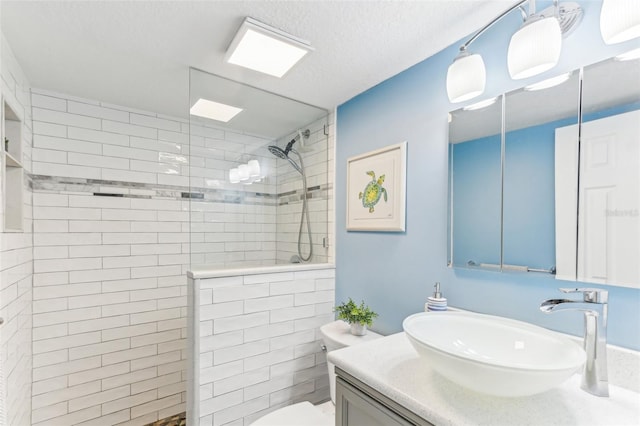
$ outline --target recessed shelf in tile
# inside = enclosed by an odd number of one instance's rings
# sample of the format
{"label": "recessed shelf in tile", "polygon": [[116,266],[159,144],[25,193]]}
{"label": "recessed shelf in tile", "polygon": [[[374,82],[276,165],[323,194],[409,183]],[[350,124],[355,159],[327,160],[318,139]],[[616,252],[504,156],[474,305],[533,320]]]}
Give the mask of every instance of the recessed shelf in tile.
{"label": "recessed shelf in tile", "polygon": [[11,232],[21,232],[23,229],[23,188],[24,174],[21,162],[22,156],[22,120],[17,112],[17,108],[12,107],[7,99],[2,99],[2,149],[3,159],[2,163],[3,183],[4,230]]}

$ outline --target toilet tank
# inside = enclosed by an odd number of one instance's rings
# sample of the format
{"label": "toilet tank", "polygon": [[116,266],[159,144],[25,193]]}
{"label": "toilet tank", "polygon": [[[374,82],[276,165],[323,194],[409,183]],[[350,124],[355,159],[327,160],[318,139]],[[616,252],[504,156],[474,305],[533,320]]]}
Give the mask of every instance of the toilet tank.
{"label": "toilet tank", "polygon": [[[343,321],[339,320],[321,326],[320,330],[325,348],[327,353],[331,351],[363,343],[383,337],[383,336],[372,331],[368,330],[366,335],[362,336],[355,336],[350,333],[350,325]],[[334,364],[327,361],[330,386],[331,401],[335,404],[335,377]]]}

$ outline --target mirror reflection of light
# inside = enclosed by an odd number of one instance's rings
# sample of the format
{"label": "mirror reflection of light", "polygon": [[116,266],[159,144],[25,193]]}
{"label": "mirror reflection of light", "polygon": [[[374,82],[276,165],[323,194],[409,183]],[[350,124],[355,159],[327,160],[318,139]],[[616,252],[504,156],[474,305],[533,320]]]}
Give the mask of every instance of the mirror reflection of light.
{"label": "mirror reflection of light", "polygon": [[229,170],[229,179],[230,183],[238,183],[240,182],[239,169],[237,168],[233,168]]}
{"label": "mirror reflection of light", "polygon": [[186,156],[163,152],[159,152],[158,157],[159,162],[166,162],[173,163],[177,162],[179,163],[188,164],[188,160]]}
{"label": "mirror reflection of light", "polygon": [[460,339],[455,339],[457,340],[452,341],[452,345],[458,349],[459,349],[462,354],[478,359],[488,360],[492,360],[493,358],[491,355],[482,354],[475,349],[469,346],[465,342]]}
{"label": "mirror reflection of light", "polygon": [[628,61],[638,59],[640,59],[640,48],[637,48],[619,55],[615,56],[614,59],[618,61]]}
{"label": "mirror reflection of light", "polygon": [[454,346],[458,348],[462,348],[466,346],[460,339],[456,339],[453,343]]}
{"label": "mirror reflection of light", "polygon": [[471,111],[480,109],[485,108],[495,103],[498,98],[499,97],[496,97],[482,101],[463,107],[463,110],[467,111]]}
{"label": "mirror reflection of light", "polygon": [[534,91],[541,90],[557,86],[569,80],[573,72],[569,72],[532,84],[524,87],[524,91]]}

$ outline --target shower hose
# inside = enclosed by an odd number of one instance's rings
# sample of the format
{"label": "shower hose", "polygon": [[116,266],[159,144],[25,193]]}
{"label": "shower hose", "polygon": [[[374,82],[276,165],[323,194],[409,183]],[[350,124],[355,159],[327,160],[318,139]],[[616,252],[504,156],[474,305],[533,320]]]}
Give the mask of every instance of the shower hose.
{"label": "shower hose", "polygon": [[[302,174],[303,188],[303,204],[299,230],[298,237],[298,254],[300,258],[303,262],[307,262],[311,259],[313,252],[313,248],[310,224],[309,217],[309,213],[307,197],[307,188],[306,175],[304,171],[304,166],[303,162],[302,157],[297,151],[294,151],[298,156],[300,163],[301,168],[303,172]],[[304,257],[302,253],[302,235],[305,218],[306,218],[307,229],[307,233],[309,245],[309,253],[307,257]]]}

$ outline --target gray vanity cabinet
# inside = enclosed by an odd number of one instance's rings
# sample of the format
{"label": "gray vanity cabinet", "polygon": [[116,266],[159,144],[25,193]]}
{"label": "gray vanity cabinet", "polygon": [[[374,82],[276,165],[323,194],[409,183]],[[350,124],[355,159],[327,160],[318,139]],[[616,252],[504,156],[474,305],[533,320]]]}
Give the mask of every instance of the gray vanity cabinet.
{"label": "gray vanity cabinet", "polygon": [[433,424],[420,417],[342,370],[336,367],[336,426],[433,426]]}

